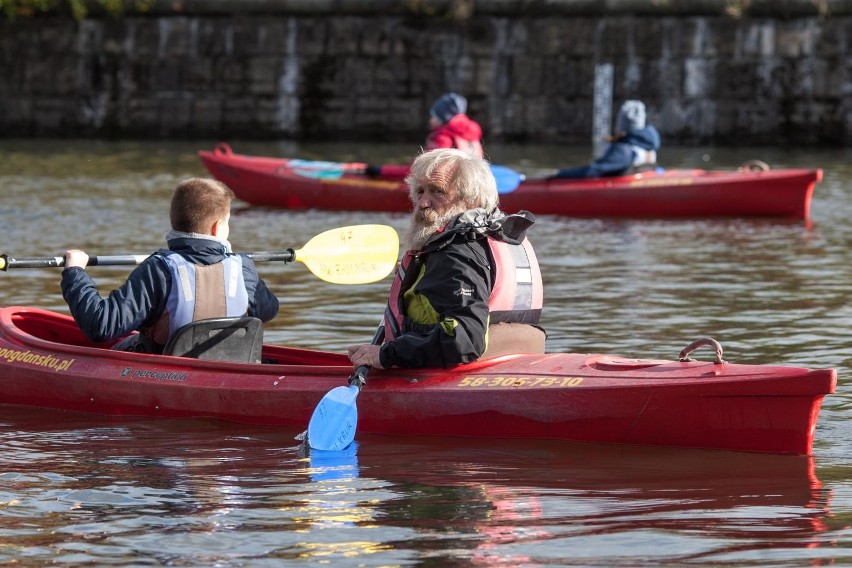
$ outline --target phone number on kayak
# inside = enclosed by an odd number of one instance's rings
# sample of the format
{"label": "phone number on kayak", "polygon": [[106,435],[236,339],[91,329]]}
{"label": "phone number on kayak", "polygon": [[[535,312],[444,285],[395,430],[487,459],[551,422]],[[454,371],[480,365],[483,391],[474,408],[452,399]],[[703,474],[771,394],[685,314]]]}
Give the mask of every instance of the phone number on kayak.
{"label": "phone number on kayak", "polygon": [[585,378],[581,377],[514,377],[510,376],[476,377],[468,376],[460,380],[457,386],[462,387],[549,387],[557,388],[575,387],[581,384]]}

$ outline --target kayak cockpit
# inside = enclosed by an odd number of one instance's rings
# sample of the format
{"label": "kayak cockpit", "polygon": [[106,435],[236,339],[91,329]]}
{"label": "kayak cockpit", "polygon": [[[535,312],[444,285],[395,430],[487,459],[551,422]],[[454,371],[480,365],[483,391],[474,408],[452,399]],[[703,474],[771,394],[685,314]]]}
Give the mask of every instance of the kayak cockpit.
{"label": "kayak cockpit", "polygon": [[[104,350],[100,357],[172,357],[110,350],[121,338],[105,342],[93,342],[84,335],[74,320],[69,316],[36,308],[24,307],[14,307],[0,312],[0,327],[4,336],[28,347],[50,351],[75,352],[85,348]],[[261,353],[261,361],[266,364],[332,367],[340,366],[347,367],[352,366],[346,355],[336,353],[264,344]],[[209,366],[199,359],[200,365]],[[220,363],[211,361],[213,365]]]}

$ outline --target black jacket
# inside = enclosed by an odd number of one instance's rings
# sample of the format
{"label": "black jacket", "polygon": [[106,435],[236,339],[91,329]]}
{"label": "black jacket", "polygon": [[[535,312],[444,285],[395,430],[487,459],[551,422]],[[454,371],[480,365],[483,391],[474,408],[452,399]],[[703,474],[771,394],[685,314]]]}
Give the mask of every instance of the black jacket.
{"label": "black jacket", "polygon": [[466,212],[429,240],[408,268],[401,290],[417,295],[417,305],[428,304],[437,316],[438,322],[420,322],[415,314],[406,313],[406,323],[402,335],[383,345],[380,352],[382,367],[429,368],[446,368],[476,360],[486,349],[486,334],[489,322],[489,299],[496,274],[486,237],[490,236],[514,244],[521,242],[527,230],[534,222],[533,214],[523,211],[516,215],[496,216],[486,214],[484,210],[475,209]]}

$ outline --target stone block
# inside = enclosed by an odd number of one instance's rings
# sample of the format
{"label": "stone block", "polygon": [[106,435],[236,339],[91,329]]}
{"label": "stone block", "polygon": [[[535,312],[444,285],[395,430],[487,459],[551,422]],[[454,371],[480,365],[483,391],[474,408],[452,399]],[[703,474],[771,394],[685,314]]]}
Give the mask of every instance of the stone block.
{"label": "stone block", "polygon": [[[683,74],[682,78],[683,82],[682,91],[685,98],[702,99],[714,98],[716,94],[716,65],[715,60],[709,60],[705,58],[692,57],[685,60],[683,66]],[[663,90],[662,95],[670,91]]]}
{"label": "stone block", "polygon": [[325,55],[328,38],[328,22],[327,18],[308,17],[298,19],[297,33],[298,53],[302,56],[314,56]]}
{"label": "stone block", "polygon": [[[550,18],[531,18],[523,20],[529,31],[526,52],[543,57],[553,57],[564,56],[569,54],[580,57],[593,57],[600,49],[596,32],[599,20],[586,17],[554,17]],[[608,41],[605,37],[601,41]]]}
{"label": "stone block", "polygon": [[818,40],[819,30],[815,20],[800,20],[789,22],[782,22],[777,25],[776,32],[776,46],[775,53],[783,57],[809,57],[815,54]]}
{"label": "stone block", "polygon": [[191,124],[192,113],[194,105],[192,98],[178,95],[169,94],[164,96],[159,97],[159,131],[165,135],[180,134],[186,131],[190,128]]}
{"label": "stone block", "polygon": [[852,21],[848,18],[827,18],[819,21],[819,32],[816,37],[814,47],[816,56],[820,58],[825,58],[848,57],[850,46],[848,38],[852,37]]}
{"label": "stone block", "polygon": [[282,66],[280,59],[276,57],[257,56],[250,59],[248,65],[246,76],[248,83],[246,87],[247,92],[253,95],[264,96],[269,96],[277,94],[279,90],[279,82]]}
{"label": "stone block", "polygon": [[358,55],[367,57],[386,56],[390,55],[390,45],[394,40],[397,32],[398,20],[394,18],[379,19],[371,18],[364,22],[365,30],[359,35]]}
{"label": "stone block", "polygon": [[60,132],[65,128],[71,128],[80,127],[79,122],[76,118],[77,114],[74,102],[68,99],[51,96],[39,96],[34,99],[32,108],[33,116],[38,118],[34,125],[36,134],[43,134],[51,132]]}
{"label": "stone block", "polygon": [[138,135],[142,134],[147,137],[154,136],[159,132],[160,126],[160,101],[156,99],[147,97],[143,98],[132,98],[124,103],[123,112],[118,115],[117,120],[124,132],[132,133]]}
{"label": "stone block", "polygon": [[254,97],[240,96],[242,97],[231,97],[224,99],[222,104],[223,112],[222,126],[224,131],[235,133],[242,132],[250,132],[257,128],[254,109],[256,102]]}
{"label": "stone block", "polygon": [[8,133],[16,132],[19,133],[28,133],[33,126],[34,120],[34,100],[31,98],[22,98],[10,96],[8,91],[4,90],[0,90],[0,96],[3,102],[0,106],[0,131]]}
{"label": "stone block", "polygon": [[215,91],[232,94],[243,94],[248,80],[247,73],[248,66],[244,59],[233,56],[223,56],[212,60],[212,66],[214,77],[213,88]]}
{"label": "stone block", "polygon": [[154,59],[161,56],[160,51],[160,19],[148,18],[127,18],[127,31],[126,46],[127,52],[138,58]]}

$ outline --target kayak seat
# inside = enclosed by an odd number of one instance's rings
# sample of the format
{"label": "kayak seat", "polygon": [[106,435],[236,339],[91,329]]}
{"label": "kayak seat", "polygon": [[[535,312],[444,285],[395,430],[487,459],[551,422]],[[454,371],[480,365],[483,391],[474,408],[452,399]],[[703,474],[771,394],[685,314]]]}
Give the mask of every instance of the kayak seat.
{"label": "kayak seat", "polygon": [[246,316],[237,318],[215,318],[198,320],[181,327],[168,342],[162,354],[208,360],[260,363],[263,337],[262,322],[257,318]]}

